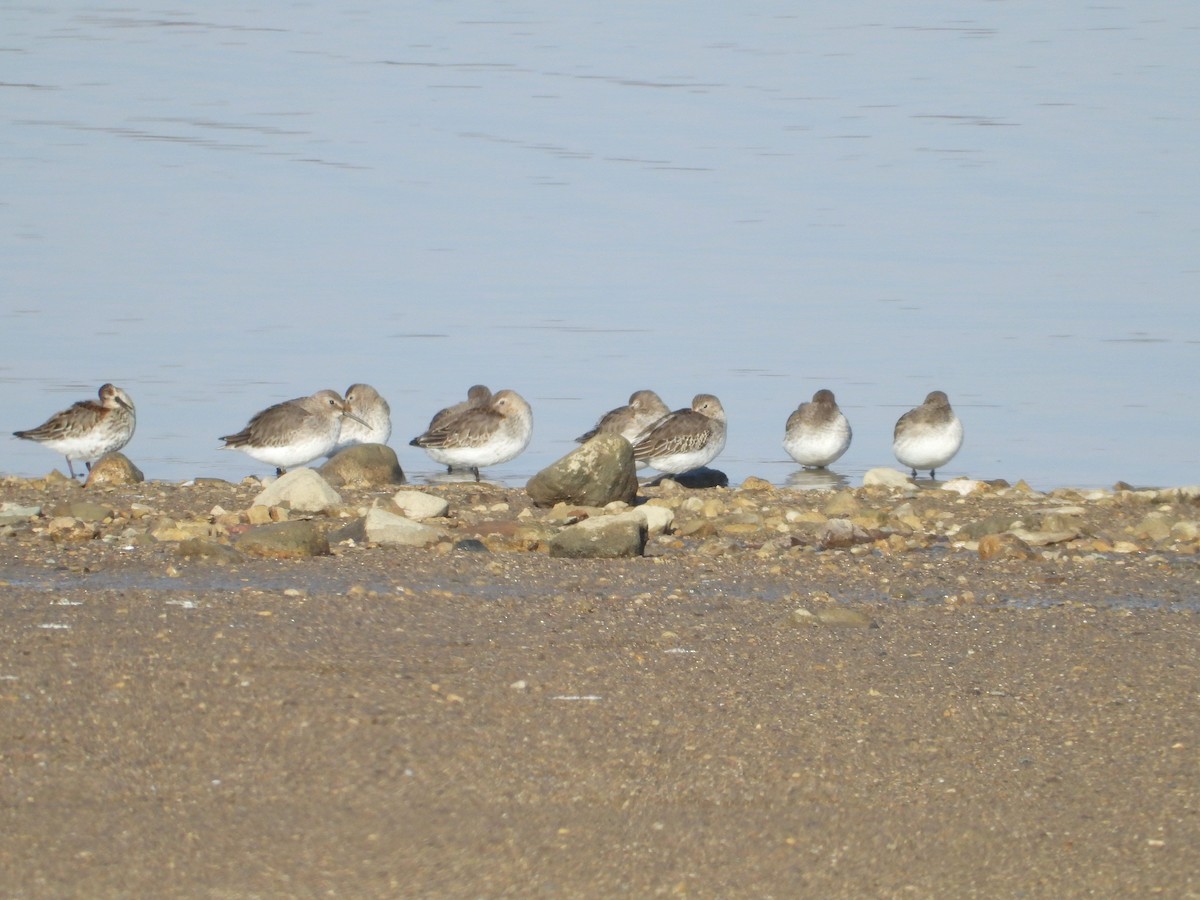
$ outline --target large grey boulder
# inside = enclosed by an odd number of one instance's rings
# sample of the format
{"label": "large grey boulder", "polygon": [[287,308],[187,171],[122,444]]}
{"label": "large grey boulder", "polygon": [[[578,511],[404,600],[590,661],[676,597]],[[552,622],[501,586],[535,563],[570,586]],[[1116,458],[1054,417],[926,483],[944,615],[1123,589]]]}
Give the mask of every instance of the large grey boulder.
{"label": "large grey boulder", "polygon": [[378,488],[404,484],[406,480],[396,454],[392,448],[382,444],[371,443],[351,446],[337,453],[319,468],[319,472],[331,485],[361,488]]}
{"label": "large grey boulder", "polygon": [[527,484],[527,492],[534,504],[541,507],[552,506],[560,502],[587,506],[602,507],[614,501],[633,502],[637,495],[638,483],[631,445],[622,436],[611,434],[600,434],[533,476]]}

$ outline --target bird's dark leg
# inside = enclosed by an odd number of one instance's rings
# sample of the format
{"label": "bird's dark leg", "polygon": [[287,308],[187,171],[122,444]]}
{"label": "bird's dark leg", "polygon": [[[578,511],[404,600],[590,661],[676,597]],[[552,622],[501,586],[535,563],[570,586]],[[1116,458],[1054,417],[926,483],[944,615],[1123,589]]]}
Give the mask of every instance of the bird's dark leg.
{"label": "bird's dark leg", "polygon": [[480,474],[478,467],[473,467],[472,470],[473,471],[476,483],[479,483],[481,479]]}
{"label": "bird's dark leg", "polygon": [[936,474],[935,470],[930,469],[930,477],[931,481],[936,480]]}
{"label": "bird's dark leg", "polygon": [[918,475],[916,468],[912,469],[912,477],[916,478]]}
{"label": "bird's dark leg", "polygon": [[276,467],[276,474],[278,478],[286,474],[286,469],[282,467]]}
{"label": "bird's dark leg", "polygon": [[66,456],[66,460],[68,464],[68,468],[72,479],[73,480],[78,477],[74,471],[72,463],[70,458]]}

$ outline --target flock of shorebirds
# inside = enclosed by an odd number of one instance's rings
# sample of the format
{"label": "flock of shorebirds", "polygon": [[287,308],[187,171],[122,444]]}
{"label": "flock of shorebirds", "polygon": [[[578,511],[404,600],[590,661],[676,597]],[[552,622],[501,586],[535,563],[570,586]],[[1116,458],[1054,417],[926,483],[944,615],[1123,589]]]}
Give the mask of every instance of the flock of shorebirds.
{"label": "flock of shorebirds", "polygon": [[[255,414],[241,431],[222,437],[225,449],[236,449],[283,472],[357,444],[388,442],[392,431],[390,406],[371,385],[353,384],[343,396],[332,389],[278,403]],[[602,433],[619,434],[632,445],[635,462],[665,474],[681,474],[707,466],[725,448],[726,414],[719,399],[711,394],[696,394],[690,407],[671,411],[653,390],[639,390],[624,405],[605,413],[591,430],[576,439],[581,444]],[[510,461],[526,449],[533,433],[532,407],[515,390],[492,392],[481,384],[469,389],[466,400],[435,413],[426,430],[409,442],[449,469],[471,471],[478,482],[480,469]],[[79,401],[34,429],[13,432],[16,437],[36,441],[65,456],[72,478],[77,477],[72,461],[84,461],[90,472],[91,461],[124,447],[133,435],[137,417],[133,401],[124,390],[107,383],[99,389],[99,399]],[[918,471],[929,471],[931,479],[959,451],[964,431],[944,392],[932,391],[921,405],[903,414],[896,423],[892,448],[896,458],[916,476]],[[831,391],[822,388],[790,414],[785,427],[784,449],[801,466],[824,469],[842,456],[851,443],[852,429]]]}

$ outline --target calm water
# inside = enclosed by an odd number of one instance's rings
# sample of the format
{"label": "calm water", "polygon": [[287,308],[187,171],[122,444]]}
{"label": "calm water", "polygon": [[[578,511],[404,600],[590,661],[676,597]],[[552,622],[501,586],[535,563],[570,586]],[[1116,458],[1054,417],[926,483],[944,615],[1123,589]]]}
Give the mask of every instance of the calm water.
{"label": "calm water", "polygon": [[[716,464],[737,481],[753,473],[783,484],[797,471],[780,446],[786,415],[818,387],[833,388],[855,429],[855,442],[836,470],[853,484],[872,465],[891,465],[891,424],[933,388],[947,390],[966,426],[966,445],[944,474],[1027,479],[1036,486],[1200,482],[1196,373],[1200,368],[1199,9],[1167,1],[1105,5],[944,2],[612,4],[463,2],[354,4],[5,5],[0,11],[0,267],[0,429],[28,428],[111,379],[137,400],[139,429],[126,451],[152,479],[266,474],[269,468],[217,446],[259,409],[281,399],[367,380],[391,400],[400,462],[417,481],[438,469],[406,441],[474,382],[520,390],[535,406],[535,441],[525,455],[491,474],[515,485],[572,447],[571,439],[636,388],[653,387],[674,407],[701,391],[719,394],[731,418],[728,448]],[[39,475],[63,461],[39,446],[3,437],[0,472]]]}

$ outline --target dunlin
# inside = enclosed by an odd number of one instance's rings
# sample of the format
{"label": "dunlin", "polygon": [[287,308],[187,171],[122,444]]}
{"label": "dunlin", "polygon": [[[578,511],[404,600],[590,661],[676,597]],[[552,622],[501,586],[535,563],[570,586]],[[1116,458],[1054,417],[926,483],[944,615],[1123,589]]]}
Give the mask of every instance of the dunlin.
{"label": "dunlin", "polygon": [[634,458],[661,472],[669,474],[681,474],[705,466],[723,450],[726,439],[726,415],[719,399],[711,394],[699,394],[694,397],[690,408],[677,410],[663,417],[637,439],[633,446]]}
{"label": "dunlin", "polygon": [[[468,388],[467,399],[440,410],[431,418],[426,434],[438,432],[442,425],[469,409],[484,407],[492,399],[492,393],[489,388],[481,384],[477,384]],[[439,447],[425,447],[426,452],[434,461],[447,466],[447,471],[453,471],[454,467],[447,456]],[[409,444],[416,446],[416,439]],[[449,456],[454,455],[453,450]]]}
{"label": "dunlin", "polygon": [[132,437],[136,424],[136,415],[133,402],[126,392],[107,382],[98,391],[99,402],[88,400],[78,401],[70,407],[51,416],[46,422],[34,429],[13,432],[16,437],[36,441],[64,455],[72,478],[76,477],[71,460],[83,460],[89,472],[92,460],[124,447]]}
{"label": "dunlin", "polygon": [[[468,409],[482,407],[490,401],[492,394],[489,388],[481,384],[475,384],[468,389],[466,400],[440,410],[432,417],[427,431],[436,431],[442,423],[458,415]],[[437,461],[442,462],[435,457]]]}
{"label": "dunlin", "polygon": [[632,394],[627,405],[616,408],[604,414],[595,427],[576,439],[577,443],[583,443],[601,433],[619,434],[631,443],[647,429],[671,411],[653,390],[639,390]]}
{"label": "dunlin", "polygon": [[288,468],[298,466],[328,454],[338,442],[343,417],[364,424],[357,416],[347,410],[345,401],[336,391],[322,390],[308,397],[296,398],[273,405],[254,415],[242,431],[221,438],[225,443],[224,449],[239,449],[254,459],[274,466],[281,476]]}
{"label": "dunlin", "polygon": [[814,393],[811,401],[802,403],[792,412],[787,421],[783,446],[787,453],[799,464],[806,467],[825,468],[843,455],[851,443],[852,431],[847,419],[838,406],[833,393],[825,388]]}
{"label": "dunlin", "polygon": [[935,478],[936,470],[950,461],[960,449],[963,439],[963,425],[951,408],[947,395],[941,391],[934,391],[928,394],[923,404],[907,412],[897,421],[894,432],[893,452],[900,463],[911,469],[914,478],[919,470],[929,470],[931,479]]}
{"label": "dunlin", "polygon": [[532,435],[533,420],[530,405],[513,390],[501,390],[481,405],[468,407],[455,414],[434,421],[431,428],[411,441],[411,445],[423,448],[434,460],[454,469],[465,469],[473,472],[477,482],[480,478],[479,469],[509,461],[525,450]]}
{"label": "dunlin", "polygon": [[369,443],[386,444],[391,434],[392,428],[389,403],[371,385],[358,383],[349,386],[345,394],[345,406],[347,411],[357,418],[343,418],[338,441],[328,455],[333,455],[350,446]]}

